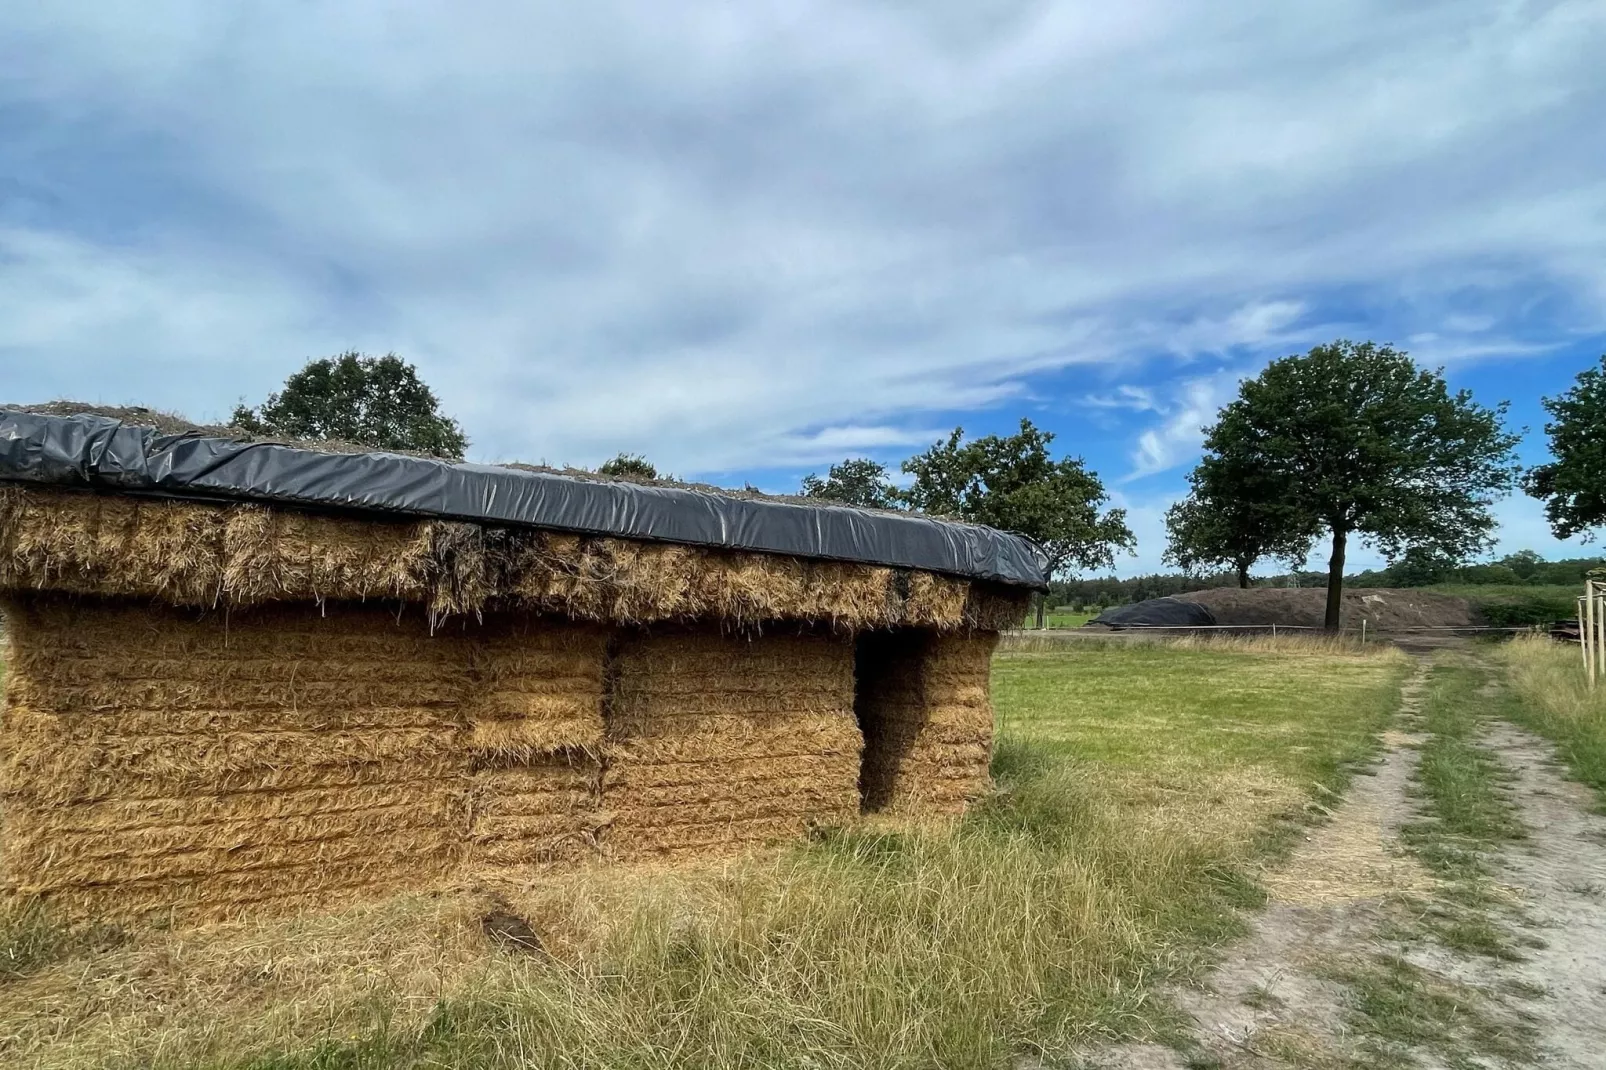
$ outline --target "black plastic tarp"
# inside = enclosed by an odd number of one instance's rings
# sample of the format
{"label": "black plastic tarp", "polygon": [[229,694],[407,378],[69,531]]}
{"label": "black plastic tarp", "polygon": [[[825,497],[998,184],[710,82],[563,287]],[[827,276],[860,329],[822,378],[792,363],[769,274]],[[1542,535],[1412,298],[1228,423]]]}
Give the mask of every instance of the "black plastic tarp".
{"label": "black plastic tarp", "polygon": [[1217,624],[1215,616],[1206,606],[1169,597],[1161,597],[1106,610],[1087,624],[1115,628],[1168,627],[1197,627]]}
{"label": "black plastic tarp", "polygon": [[562,475],[380,453],[334,454],[283,445],[190,434],[172,436],[97,415],[54,416],[0,409],[0,480],[82,487],[115,492],[264,502],[293,506],[447,518],[922,569],[1044,590],[1046,561],[1040,550],[1026,538],[981,526],[882,511],[731,497],[692,489],[585,480]]}

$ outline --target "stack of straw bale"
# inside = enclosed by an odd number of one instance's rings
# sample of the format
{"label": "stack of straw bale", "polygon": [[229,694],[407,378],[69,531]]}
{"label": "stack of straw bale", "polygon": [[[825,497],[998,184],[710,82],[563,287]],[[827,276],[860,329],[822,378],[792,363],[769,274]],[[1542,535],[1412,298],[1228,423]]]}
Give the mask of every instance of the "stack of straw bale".
{"label": "stack of straw bale", "polygon": [[482,867],[515,870],[583,857],[596,847],[602,823],[601,782],[605,661],[609,633],[597,627],[525,616],[507,616],[487,621],[474,649],[474,692],[467,707],[470,720],[469,745],[473,769],[471,861]]}
{"label": "stack of straw bale", "polygon": [[279,607],[197,619],[196,612],[43,596],[7,597],[3,606],[11,639],[4,719],[0,726],[0,794],[6,879],[24,894],[43,893],[74,913],[129,915],[167,909],[182,914],[230,912],[255,904],[280,906],[421,885],[447,874],[457,861],[464,818],[465,753],[458,710],[469,682],[463,642],[380,612]]}
{"label": "stack of straw bale", "polygon": [[275,910],[427,886],[481,870],[521,873],[602,853],[621,859],[677,858],[798,836],[811,825],[850,822],[863,806],[915,813],[954,811],[986,789],[992,722],[986,689],[995,631],[1021,619],[1027,592],[913,570],[452,522],[311,514],[256,505],[183,502],[40,488],[0,487],[0,598],[10,649],[0,736],[0,888],[48,897],[68,914],[213,916]]}
{"label": "stack of straw bale", "polygon": [[861,635],[858,650],[857,706],[866,744],[861,785],[865,809],[918,813],[955,813],[988,789],[994,716],[989,699],[990,661],[997,634],[943,635],[915,630]]}
{"label": "stack of straw bale", "polygon": [[706,853],[777,839],[796,838],[814,823],[841,824],[859,814],[858,781],[861,741],[853,710],[853,645],[842,638],[803,635],[770,635],[757,640],[688,632],[628,639],[619,650],[608,727],[608,754],[603,791],[612,820],[605,841],[614,858],[635,859]]}

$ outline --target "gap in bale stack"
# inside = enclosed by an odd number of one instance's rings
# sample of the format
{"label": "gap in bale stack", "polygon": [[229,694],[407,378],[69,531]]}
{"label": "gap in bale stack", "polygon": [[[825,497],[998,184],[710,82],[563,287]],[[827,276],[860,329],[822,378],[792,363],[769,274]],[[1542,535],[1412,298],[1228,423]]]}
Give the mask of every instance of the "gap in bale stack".
{"label": "gap in bale stack", "polygon": [[989,698],[991,656],[997,640],[996,632],[944,635],[918,628],[861,633],[854,647],[854,712],[865,743],[859,781],[861,805],[864,812],[891,811],[912,814],[954,814],[989,788],[994,717]]}
{"label": "gap in bale stack", "polygon": [[844,824],[857,816],[861,741],[852,710],[852,643],[843,637],[810,633],[733,637],[710,627],[631,633],[619,641],[609,699],[603,795],[611,820],[603,839],[610,856],[621,860],[658,859],[725,853],[748,845],[799,838],[812,826]]}

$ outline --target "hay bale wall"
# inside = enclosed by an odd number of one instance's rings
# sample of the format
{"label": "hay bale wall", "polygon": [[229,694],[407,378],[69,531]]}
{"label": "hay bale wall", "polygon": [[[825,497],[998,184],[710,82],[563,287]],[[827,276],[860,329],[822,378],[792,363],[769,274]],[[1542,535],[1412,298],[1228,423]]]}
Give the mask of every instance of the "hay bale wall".
{"label": "hay bale wall", "polygon": [[466,759],[459,708],[470,682],[464,641],[379,612],[276,608],[224,616],[40,596],[8,599],[4,605],[11,648],[0,742],[0,794],[4,873],[19,892],[45,894],[74,914],[127,915],[170,910],[183,915],[218,914],[425,885],[450,873],[460,857]]}
{"label": "hay bale wall", "polygon": [[868,633],[858,638],[855,706],[865,743],[861,788],[866,809],[911,813],[955,813],[988,789],[993,732],[993,713],[989,698],[991,656],[997,641],[997,634],[954,636],[912,631]]}
{"label": "hay bale wall", "polygon": [[820,632],[742,637],[708,625],[641,631],[510,612],[431,629],[425,615],[338,602],[208,612],[62,594],[9,592],[0,598],[10,650],[0,734],[0,889],[47,897],[69,915],[213,917],[284,910],[423,887],[489,870],[516,875],[605,853],[625,861],[705,855],[802,835],[812,823],[850,823],[863,804],[952,811],[986,788],[991,729],[986,670],[994,639],[901,631],[860,639]]}
{"label": "hay bale wall", "polygon": [[474,693],[467,708],[473,777],[470,862],[477,866],[516,871],[581,858],[594,851],[602,822],[600,752],[602,747],[605,662],[608,634],[604,629],[517,616],[488,621],[474,648]]}
{"label": "hay bale wall", "polygon": [[802,835],[811,823],[842,824],[859,814],[858,777],[862,741],[853,714],[853,646],[850,640],[830,637],[770,635],[754,641],[707,632],[626,639],[615,659],[603,793],[612,821],[603,840],[614,858],[636,859],[707,853]]}

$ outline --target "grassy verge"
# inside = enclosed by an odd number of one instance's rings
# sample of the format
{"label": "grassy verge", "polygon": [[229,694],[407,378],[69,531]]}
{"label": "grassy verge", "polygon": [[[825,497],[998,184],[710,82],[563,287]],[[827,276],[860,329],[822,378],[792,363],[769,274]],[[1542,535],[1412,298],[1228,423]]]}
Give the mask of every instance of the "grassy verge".
{"label": "grassy verge", "polygon": [[1511,960],[1521,956],[1491,911],[1496,902],[1491,885],[1490,853],[1526,835],[1515,805],[1504,789],[1510,778],[1492,751],[1479,742],[1483,724],[1508,712],[1513,701],[1503,687],[1493,686],[1495,674],[1481,664],[1458,662],[1436,666],[1430,675],[1417,729],[1426,732],[1415,782],[1424,803],[1424,817],[1403,829],[1404,841],[1445,885],[1441,901],[1429,905],[1416,922],[1441,945],[1464,952]]}
{"label": "grassy verge", "polygon": [[1511,719],[1550,739],[1573,776],[1596,791],[1602,810],[1606,812],[1606,681],[1594,691],[1588,690],[1579,646],[1526,635],[1500,647],[1495,655],[1505,668],[1509,686],[1517,700],[1510,713]]}
{"label": "grassy verge", "polygon": [[1097,1036],[1169,1037],[1177,1024],[1152,994],[1156,982],[1197,971],[1217,945],[1240,930],[1239,911],[1259,897],[1250,875],[1317,789],[1337,790],[1392,712],[1407,664],[1396,652],[1078,644],[1055,652],[1000,655],[993,676],[1002,732],[995,769],[1001,790],[956,827],[847,829],[784,853],[691,870],[631,871],[604,868],[545,877],[504,896],[540,933],[546,951],[530,956],[486,947],[472,894],[402,898],[335,914],[162,934],[17,977],[0,992],[0,1063],[51,1066],[124,1064],[297,1070],[405,1065],[472,1067],[995,1067],[1030,1053],[1057,1055]]}

